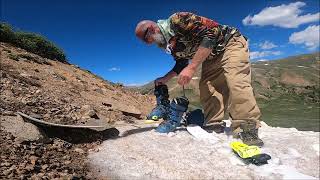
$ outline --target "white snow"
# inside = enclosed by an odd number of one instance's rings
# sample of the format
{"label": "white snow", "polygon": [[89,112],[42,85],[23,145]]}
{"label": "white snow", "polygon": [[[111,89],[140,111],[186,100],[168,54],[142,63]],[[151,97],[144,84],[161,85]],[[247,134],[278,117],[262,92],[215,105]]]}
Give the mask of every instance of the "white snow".
{"label": "white snow", "polygon": [[[258,133],[266,145],[261,149],[263,153],[268,153],[272,158],[268,164],[262,166],[246,165],[234,154],[229,146],[230,142],[238,140],[223,134],[208,134],[197,136],[203,138],[197,138],[188,133],[186,128],[180,128],[175,132],[168,135],[162,135],[152,130],[153,125],[143,125],[145,124],[121,126],[119,129],[121,136],[117,138],[107,140],[102,143],[97,151],[91,151],[88,156],[91,169],[96,174],[98,179],[104,178],[111,179],[220,179],[319,179],[319,132],[299,131],[294,128],[272,128],[263,123]],[[219,141],[211,142],[212,136]]]}
{"label": "white snow", "polygon": [[292,148],[288,148],[289,154],[293,156],[292,157],[298,158],[302,156],[297,150]]}
{"label": "white snow", "polygon": [[268,164],[263,166],[257,167],[253,167],[256,173],[261,175],[262,176],[266,177],[276,173],[282,176],[281,180],[282,179],[289,180],[307,180],[318,179],[316,178],[299,172],[294,168],[289,166],[283,165],[277,165],[270,163]]}
{"label": "white snow", "polygon": [[319,156],[319,144],[313,144],[312,146],[312,150],[313,148],[315,150],[317,155]]}

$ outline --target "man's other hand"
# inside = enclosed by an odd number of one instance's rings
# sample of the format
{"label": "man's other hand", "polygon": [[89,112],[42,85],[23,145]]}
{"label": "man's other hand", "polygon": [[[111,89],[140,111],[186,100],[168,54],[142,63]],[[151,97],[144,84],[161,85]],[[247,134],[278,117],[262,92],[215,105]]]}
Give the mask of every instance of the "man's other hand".
{"label": "man's other hand", "polygon": [[178,84],[183,85],[185,85],[189,83],[193,76],[195,72],[195,68],[192,68],[189,64],[187,67],[183,69],[179,75],[178,80]]}

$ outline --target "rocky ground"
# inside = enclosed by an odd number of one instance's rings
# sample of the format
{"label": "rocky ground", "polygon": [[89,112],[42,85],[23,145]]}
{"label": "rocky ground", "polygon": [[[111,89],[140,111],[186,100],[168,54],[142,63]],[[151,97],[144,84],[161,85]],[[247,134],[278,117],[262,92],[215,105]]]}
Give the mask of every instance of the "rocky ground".
{"label": "rocky ground", "polygon": [[[84,125],[109,125],[117,121],[131,122],[137,120],[143,119],[147,112],[151,109],[155,100],[150,97],[125,90],[122,85],[109,83],[93,74],[76,66],[47,59],[25,51],[2,42],[0,46],[1,57],[0,90],[0,115],[1,121],[0,154],[1,158],[0,169],[0,179],[22,179],[39,177],[44,179],[63,178],[69,179],[90,178],[85,161],[88,150],[117,132],[108,130],[98,133],[94,131],[76,132],[70,132],[66,129],[40,127],[39,131],[45,138],[25,139],[26,134],[21,134],[29,124],[23,124],[21,118],[14,113],[19,111],[36,118],[49,122],[61,124]],[[20,129],[15,129],[10,126],[14,122],[20,123]]]}
{"label": "rocky ground", "polygon": [[148,105],[153,100],[148,96],[144,96],[137,93],[127,91],[120,85],[115,85],[108,82],[85,70],[80,69],[76,66],[62,63],[43,58],[34,54],[29,53],[21,49],[13,47],[7,44],[1,43],[1,101],[0,106],[2,115],[9,115],[18,110],[25,113],[42,119],[48,121],[65,124],[75,124],[80,123],[85,124],[89,118],[100,119],[107,123],[121,119],[127,119],[127,117],[142,118],[150,109]]}
{"label": "rocky ground", "polygon": [[11,134],[1,130],[1,150],[0,179],[26,179],[30,178],[34,179],[38,178],[41,179],[51,179],[55,178],[78,179],[88,177],[87,168],[84,160],[86,156],[88,148],[94,144],[73,144],[57,138],[45,143],[41,142],[36,142],[14,143],[15,137]]}

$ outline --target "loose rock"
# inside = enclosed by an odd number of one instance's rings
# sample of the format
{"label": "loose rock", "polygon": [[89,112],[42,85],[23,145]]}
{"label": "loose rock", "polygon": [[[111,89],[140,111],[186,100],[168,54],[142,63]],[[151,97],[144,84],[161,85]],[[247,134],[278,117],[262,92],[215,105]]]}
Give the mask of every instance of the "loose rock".
{"label": "loose rock", "polygon": [[18,115],[19,116],[3,116],[1,119],[1,124],[3,127],[5,132],[6,131],[12,133],[12,135],[17,139],[14,139],[18,142],[31,141],[35,141],[39,140],[44,139],[44,135],[41,132],[38,127],[30,123],[24,121],[22,117]]}

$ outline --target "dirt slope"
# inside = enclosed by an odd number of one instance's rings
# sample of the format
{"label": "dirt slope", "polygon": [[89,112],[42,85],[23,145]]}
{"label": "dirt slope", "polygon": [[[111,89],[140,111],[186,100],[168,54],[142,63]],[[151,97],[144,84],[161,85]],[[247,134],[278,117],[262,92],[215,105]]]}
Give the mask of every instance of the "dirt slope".
{"label": "dirt slope", "polygon": [[[64,129],[43,129],[48,136],[45,140],[37,141],[29,141],[19,142],[14,134],[15,130],[9,131],[6,128],[10,127],[10,123],[22,121],[14,113],[20,111],[36,118],[55,123],[66,124],[75,124],[102,125],[111,124],[116,121],[121,121],[130,122],[142,119],[150,110],[154,101],[151,97],[126,90],[122,86],[108,82],[98,77],[93,74],[74,65],[67,64],[43,58],[37,55],[29,53],[22,49],[14,47],[5,43],[0,43],[1,58],[0,103],[1,132],[0,145],[0,155],[1,159],[0,168],[0,179],[37,178],[49,179],[58,178],[74,179],[81,178],[88,178],[92,177],[88,173],[85,160],[86,160],[87,151],[110,136],[118,134],[116,129],[105,131],[102,134],[91,131],[81,132],[69,132]],[[77,138],[77,142],[73,142],[72,135]]]}
{"label": "dirt slope", "polygon": [[[43,117],[43,120],[66,124],[74,124],[81,123],[90,117],[103,120],[105,123],[120,120],[127,117],[142,118],[149,110],[149,104],[153,100],[146,96],[124,90],[122,86],[113,85],[89,72],[72,65],[67,64],[42,58],[34,54],[29,53],[21,49],[13,47],[7,44],[1,43],[1,102],[0,104],[1,112],[7,113],[11,113],[19,110],[28,114],[35,113]],[[88,114],[87,111],[94,111]]]}

